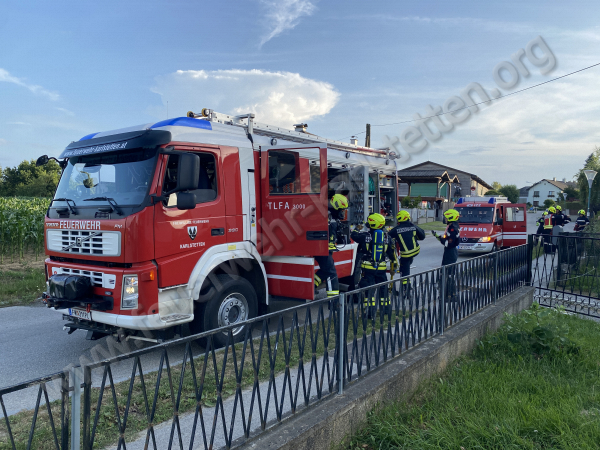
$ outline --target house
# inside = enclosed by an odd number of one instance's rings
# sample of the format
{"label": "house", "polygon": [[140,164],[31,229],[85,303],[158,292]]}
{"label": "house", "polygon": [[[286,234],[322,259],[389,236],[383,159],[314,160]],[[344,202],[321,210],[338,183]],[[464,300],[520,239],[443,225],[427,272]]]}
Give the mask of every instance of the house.
{"label": "house", "polygon": [[[451,167],[433,162],[429,161],[405,168],[398,172],[399,179],[399,197],[403,198],[407,196],[414,197],[431,198],[437,200],[443,200],[454,201],[461,197],[469,195],[476,196],[482,196],[492,187],[476,175],[462,170],[455,169]],[[419,173],[423,175],[431,175],[439,181],[431,180],[426,182],[418,181],[409,182],[411,175],[419,175]],[[447,173],[447,178],[442,174]]]}
{"label": "house", "polygon": [[537,207],[543,207],[545,199],[551,199],[558,203],[560,196],[568,186],[567,181],[558,181],[555,177],[552,180],[544,179],[532,185],[528,191],[527,202]]}
{"label": "house", "polygon": [[526,203],[528,202],[529,188],[530,190],[531,186],[525,186],[527,187],[520,188],[519,191],[519,203]]}

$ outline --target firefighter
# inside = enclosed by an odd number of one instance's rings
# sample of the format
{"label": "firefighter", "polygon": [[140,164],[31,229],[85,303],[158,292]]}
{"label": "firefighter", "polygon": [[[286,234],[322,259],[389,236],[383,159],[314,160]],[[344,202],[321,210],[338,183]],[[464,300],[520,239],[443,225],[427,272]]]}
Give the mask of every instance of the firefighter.
{"label": "firefighter", "polygon": [[328,298],[339,294],[339,282],[333,258],[333,252],[337,251],[337,245],[338,221],[342,216],[344,210],[348,208],[348,200],[344,195],[338,194],[334,194],[330,200],[328,208],[328,222],[329,226],[328,235],[328,244],[329,254],[325,256],[316,256],[315,259],[319,265],[319,269],[315,274],[314,278],[315,290],[322,282],[326,282],[326,290]]}
{"label": "firefighter", "polygon": [[544,248],[547,253],[552,252],[552,246],[551,239],[552,231],[554,224],[554,214],[556,213],[556,209],[552,206],[548,208],[548,213],[544,219],[544,224],[542,233],[544,236]]}
{"label": "firefighter", "polygon": [[545,216],[549,213],[546,211],[544,211],[541,217],[537,220],[536,225],[537,223],[538,227],[536,231],[536,236],[534,236],[534,238],[539,245],[539,240],[543,239],[539,236],[542,234],[544,227],[544,222]]}
{"label": "firefighter", "polygon": [[[351,235],[352,239],[359,244],[359,248],[362,254],[362,261],[361,265],[362,277],[359,284],[360,288],[368,287],[387,281],[387,261],[389,258],[390,264],[390,271],[394,274],[397,263],[395,251],[387,233],[384,232],[385,219],[380,213],[373,213],[367,217],[367,231],[358,232],[354,231]],[[377,309],[375,291],[368,291],[365,295],[363,304],[368,317],[374,317]],[[391,315],[390,300],[388,294],[388,288],[387,284],[379,288],[381,308],[385,314]]]}
{"label": "firefighter", "polygon": [[583,209],[578,211],[579,216],[578,217],[575,224],[574,231],[578,232],[582,232],[590,222],[589,218],[586,216],[586,212]]}
{"label": "firefighter", "polygon": [[448,225],[443,235],[439,235],[434,231],[432,229],[432,233],[444,246],[444,251],[442,263],[442,266],[455,263],[458,258],[458,240],[460,233],[460,228],[458,224],[459,212],[454,209],[449,209],[444,213],[444,217],[446,218]]}
{"label": "firefighter", "polygon": [[571,221],[570,217],[562,212],[562,208],[559,204],[555,209],[556,209],[556,213],[554,217],[554,221],[552,225],[562,227],[567,223],[571,222]]}
{"label": "firefighter", "polygon": [[[398,225],[390,231],[389,235],[395,245],[399,262],[399,266],[401,277],[410,276],[410,267],[414,258],[420,253],[420,247],[418,241],[425,239],[425,233],[422,229],[411,222],[410,212],[404,210],[400,210],[397,215]],[[402,281],[403,288],[408,287],[408,278]]]}

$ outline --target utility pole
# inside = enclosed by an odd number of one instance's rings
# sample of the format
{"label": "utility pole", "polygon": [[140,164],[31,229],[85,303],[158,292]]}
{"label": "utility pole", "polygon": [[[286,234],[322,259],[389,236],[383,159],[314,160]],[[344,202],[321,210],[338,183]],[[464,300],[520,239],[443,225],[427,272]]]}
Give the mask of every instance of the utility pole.
{"label": "utility pole", "polygon": [[371,145],[371,126],[370,124],[366,124],[366,132],[365,143],[365,147],[370,147]]}

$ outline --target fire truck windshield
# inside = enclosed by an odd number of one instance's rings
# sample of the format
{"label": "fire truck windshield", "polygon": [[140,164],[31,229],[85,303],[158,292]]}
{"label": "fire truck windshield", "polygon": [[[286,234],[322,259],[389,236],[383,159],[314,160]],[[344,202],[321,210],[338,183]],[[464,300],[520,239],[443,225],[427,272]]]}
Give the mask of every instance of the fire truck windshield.
{"label": "fire truck windshield", "polygon": [[136,206],[141,204],[148,192],[156,166],[157,149],[136,149],[126,151],[71,157],[62,176],[54,198],[72,199],[79,206],[81,201],[88,201],[88,205],[94,206],[101,205],[105,206],[107,202],[101,199],[107,197],[111,198],[120,206]]}
{"label": "fire truck windshield", "polygon": [[454,207],[460,214],[459,223],[493,223],[494,209],[493,207],[472,207],[467,206],[463,207]]}

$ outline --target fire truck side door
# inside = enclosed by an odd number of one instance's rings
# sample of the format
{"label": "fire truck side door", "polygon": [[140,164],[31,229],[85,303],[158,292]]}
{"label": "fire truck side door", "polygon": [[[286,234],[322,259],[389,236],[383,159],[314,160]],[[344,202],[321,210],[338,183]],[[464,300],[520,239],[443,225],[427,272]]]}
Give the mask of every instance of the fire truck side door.
{"label": "fire truck side door", "polygon": [[517,246],[527,243],[526,205],[522,204],[502,205],[504,219],[502,227],[503,241],[503,246],[508,247]]}
{"label": "fire truck side door", "polygon": [[[177,150],[194,152],[200,156],[200,174],[197,191],[193,191],[196,195],[196,208],[189,210],[179,210],[176,206],[176,194],[171,194],[168,199],[155,205],[155,248],[156,260],[159,267],[159,287],[186,284],[193,268],[204,252],[209,248],[226,242],[226,224],[222,160],[219,148],[200,149],[196,148],[176,147]],[[163,195],[175,186],[178,155],[168,155],[160,188]]]}
{"label": "fire truck side door", "polygon": [[259,249],[265,256],[309,256],[326,255],[328,251],[327,149],[312,145],[300,145],[294,146],[261,148],[261,192],[260,196],[262,216],[259,225]]}

